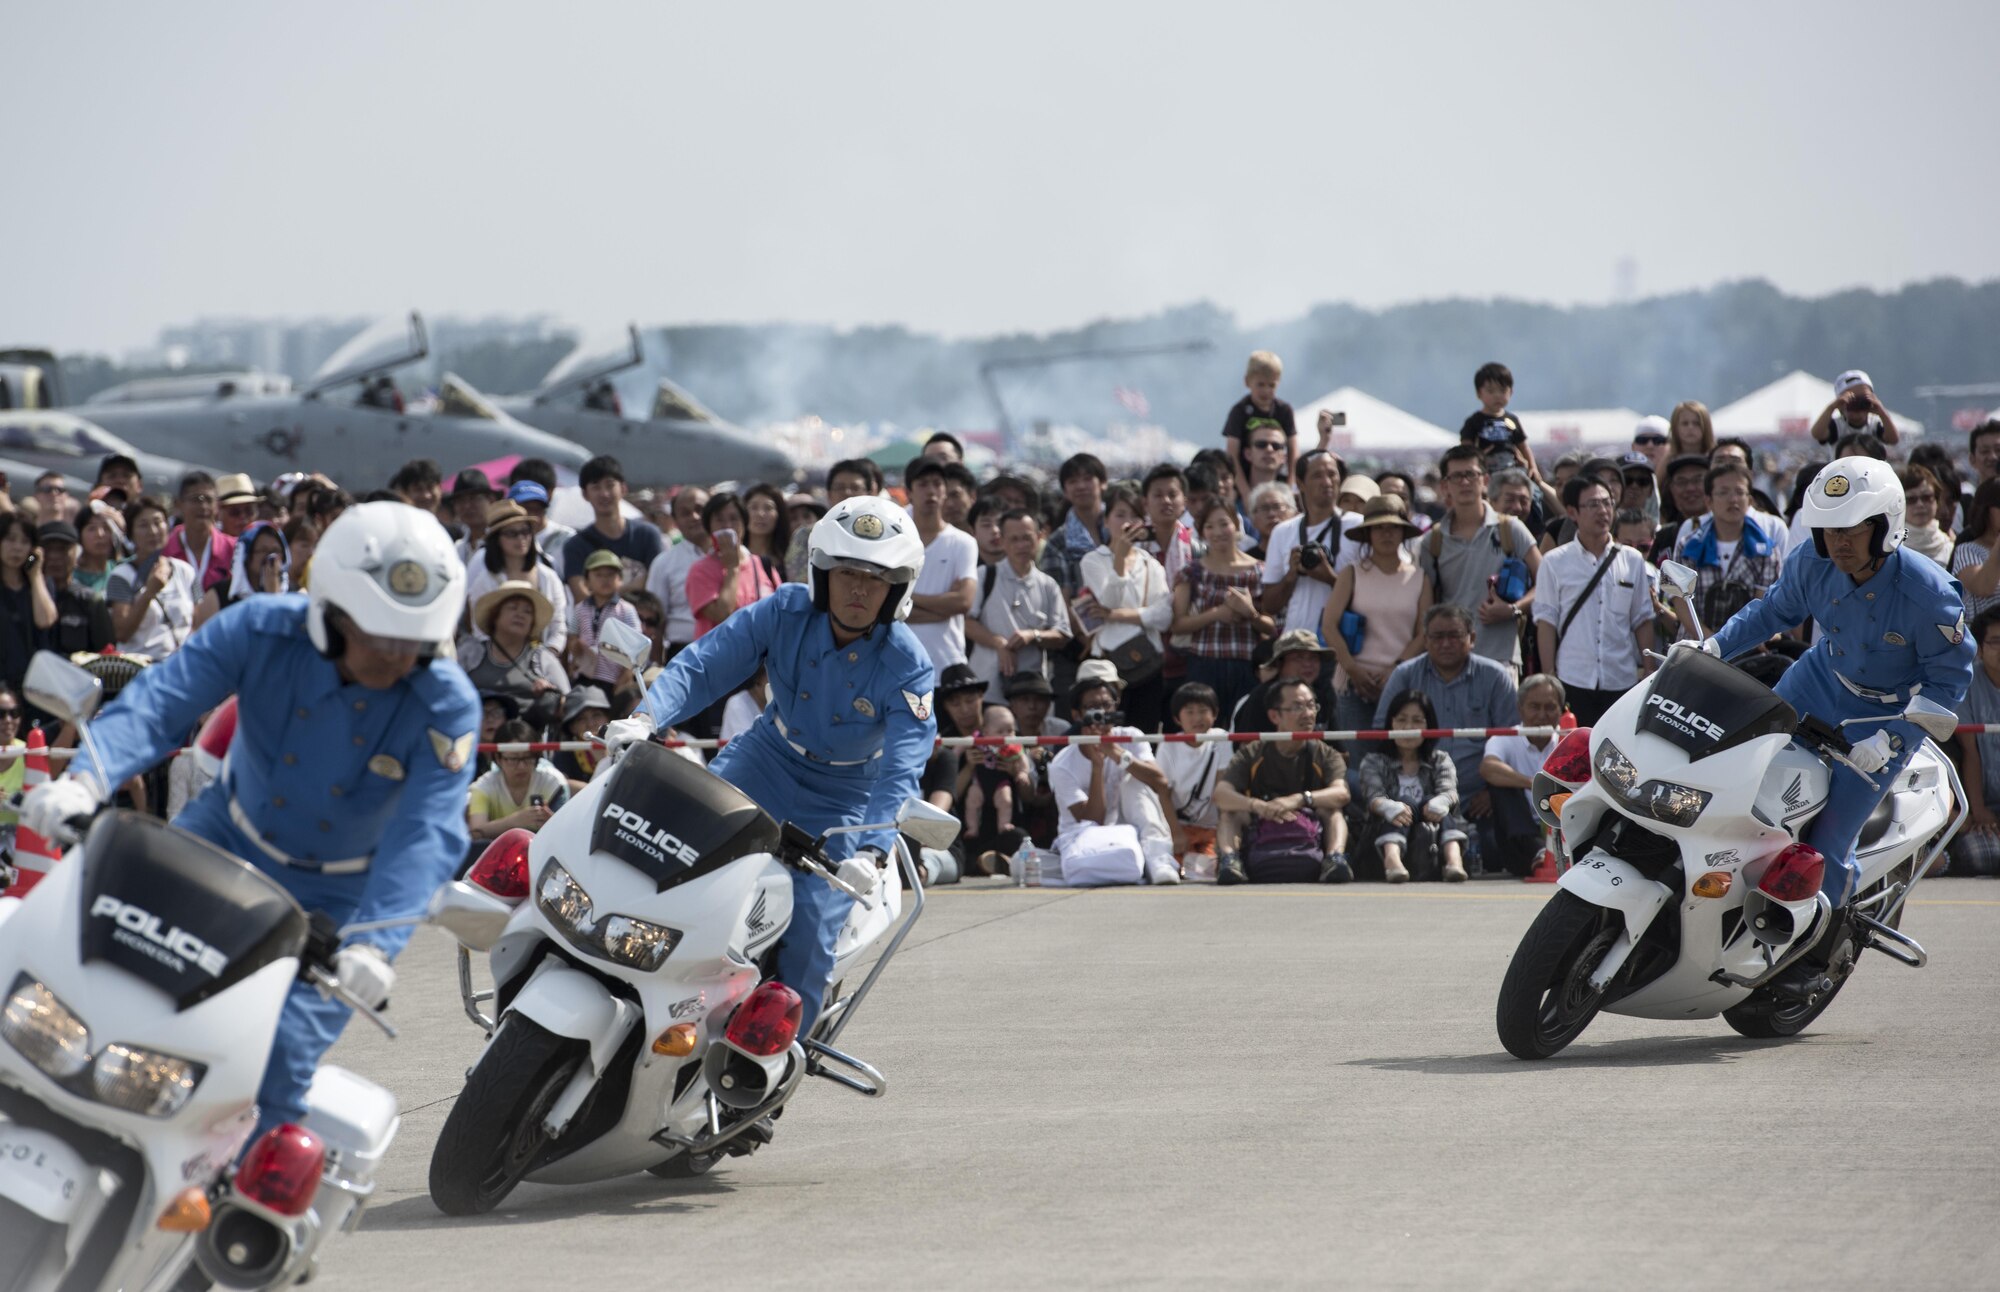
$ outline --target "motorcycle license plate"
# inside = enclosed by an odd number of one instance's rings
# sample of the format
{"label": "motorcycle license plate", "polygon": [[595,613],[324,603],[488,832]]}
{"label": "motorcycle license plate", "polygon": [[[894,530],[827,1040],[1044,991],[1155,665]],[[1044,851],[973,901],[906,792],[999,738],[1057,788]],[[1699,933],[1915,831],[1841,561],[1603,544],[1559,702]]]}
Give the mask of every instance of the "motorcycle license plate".
{"label": "motorcycle license plate", "polygon": [[0,1121],[0,1195],[52,1223],[68,1223],[80,1209],[88,1168],[80,1156],[59,1138],[42,1131]]}

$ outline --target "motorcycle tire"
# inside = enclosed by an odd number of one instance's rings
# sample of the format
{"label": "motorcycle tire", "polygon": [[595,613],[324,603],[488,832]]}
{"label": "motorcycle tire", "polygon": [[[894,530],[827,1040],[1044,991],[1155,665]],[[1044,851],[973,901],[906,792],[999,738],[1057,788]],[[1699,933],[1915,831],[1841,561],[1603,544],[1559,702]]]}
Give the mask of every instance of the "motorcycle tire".
{"label": "motorcycle tire", "polygon": [[1520,942],[1502,983],[1495,1010],[1498,1035],[1508,1052],[1522,1059],[1543,1059],[1558,1053],[1583,1032],[1601,1007],[1605,991],[1589,987],[1588,978],[1616,941],[1623,927],[1616,914],[1591,904],[1563,889],[1553,894]]}
{"label": "motorcycle tire", "polygon": [[[1816,1020],[1833,1002],[1852,975],[1858,953],[1850,943],[1839,954],[1829,972],[1834,979],[1834,986],[1810,1004],[1759,989],[1739,1004],[1723,1012],[1723,1019],[1740,1035],[1754,1039],[1782,1039],[1795,1036]],[[1845,958],[1846,964],[1840,964],[1840,956]],[[1893,923],[1899,923],[1900,911]]]}
{"label": "motorcycle tire", "polygon": [[540,1124],[586,1056],[581,1042],[551,1034],[530,1020],[515,1014],[507,1018],[468,1078],[442,1128],[431,1158],[428,1182],[432,1201],[449,1216],[480,1215],[496,1207],[540,1160],[551,1140]]}

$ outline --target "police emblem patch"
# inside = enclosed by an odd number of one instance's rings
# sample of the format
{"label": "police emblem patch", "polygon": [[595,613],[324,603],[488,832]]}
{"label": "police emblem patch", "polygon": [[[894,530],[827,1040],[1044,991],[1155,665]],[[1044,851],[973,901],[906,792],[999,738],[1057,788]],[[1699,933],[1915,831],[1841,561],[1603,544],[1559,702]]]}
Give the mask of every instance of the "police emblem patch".
{"label": "police emblem patch", "polygon": [[456,772],[464,767],[471,752],[476,733],[468,733],[455,739],[448,737],[434,728],[426,728],[434,752],[440,763],[447,771]]}
{"label": "police emblem patch", "polygon": [[1887,644],[1899,646],[1907,644],[1907,639],[1898,633],[1892,631],[1885,633],[1884,640]]}
{"label": "police emblem patch", "polygon": [[1850,481],[1845,475],[1836,475],[1826,480],[1823,491],[1826,496],[1836,498],[1844,496],[1850,491]]}
{"label": "police emblem patch", "polygon": [[1937,628],[1947,641],[1954,645],[1960,644],[1964,639],[1968,627],[1962,610],[1956,622],[1952,625],[1938,624]]}
{"label": "police emblem patch", "polygon": [[879,539],[883,533],[883,523],[879,516],[871,514],[862,514],[854,520],[852,528],[856,536],[868,539]]}
{"label": "police emblem patch", "polygon": [[873,717],[875,712],[874,707],[870,701],[864,697],[856,697],[852,703],[854,709],[865,717]]}
{"label": "police emblem patch", "polygon": [[422,594],[428,586],[430,576],[418,562],[405,560],[397,563],[389,570],[388,581],[391,591],[402,597],[414,597]]}
{"label": "police emblem patch", "polygon": [[927,692],[920,696],[914,694],[904,689],[901,693],[914,716],[920,720],[926,720],[930,717],[932,698],[932,692]]}
{"label": "police emblem patch", "polygon": [[371,773],[392,781],[401,781],[405,779],[405,771],[401,762],[389,754],[378,754],[368,759],[367,768]]}

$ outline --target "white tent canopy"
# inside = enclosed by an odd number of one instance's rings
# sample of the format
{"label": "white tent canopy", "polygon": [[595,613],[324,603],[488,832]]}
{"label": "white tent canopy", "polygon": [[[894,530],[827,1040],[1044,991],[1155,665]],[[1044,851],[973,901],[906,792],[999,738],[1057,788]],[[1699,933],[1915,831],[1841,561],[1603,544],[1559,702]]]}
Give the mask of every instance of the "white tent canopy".
{"label": "white tent canopy", "polygon": [[1348,385],[1295,408],[1295,423],[1302,451],[1318,443],[1318,415],[1323,409],[1346,413],[1346,425],[1333,428],[1331,446],[1340,456],[1435,456],[1458,441],[1457,435]]}
{"label": "white tent canopy", "polygon": [[1645,414],[1623,407],[1602,409],[1515,411],[1531,445],[1565,449],[1576,446],[1610,446],[1629,447],[1635,430]]}
{"label": "white tent canopy", "polygon": [[[1751,439],[1778,437],[1806,440],[1814,420],[1834,398],[1833,384],[1799,369],[1711,413],[1716,436]],[[1924,430],[1920,421],[1890,410],[1900,436],[1920,436]]]}

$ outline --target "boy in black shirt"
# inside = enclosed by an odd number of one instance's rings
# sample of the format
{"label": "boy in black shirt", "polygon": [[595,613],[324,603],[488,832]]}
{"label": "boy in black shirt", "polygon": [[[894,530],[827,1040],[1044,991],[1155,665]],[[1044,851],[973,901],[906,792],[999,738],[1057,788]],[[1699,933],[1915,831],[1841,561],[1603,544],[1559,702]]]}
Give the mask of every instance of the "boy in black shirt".
{"label": "boy in black shirt", "polygon": [[1225,446],[1237,478],[1237,498],[1248,499],[1250,487],[1245,448],[1255,430],[1273,428],[1281,429],[1286,441],[1281,477],[1291,479],[1298,455],[1293,407],[1275,396],[1282,374],[1282,361],[1270,351],[1256,351],[1249,356],[1244,384],[1250,392],[1229,409],[1224,428]]}
{"label": "boy in black shirt", "polygon": [[1503,364],[1490,362],[1481,366],[1475,374],[1475,388],[1482,408],[1469,416],[1462,425],[1460,433],[1462,443],[1477,445],[1483,453],[1502,448],[1506,448],[1533,479],[1540,480],[1540,474],[1527,443],[1525,431],[1517,417],[1507,410],[1513,386],[1511,371]]}

